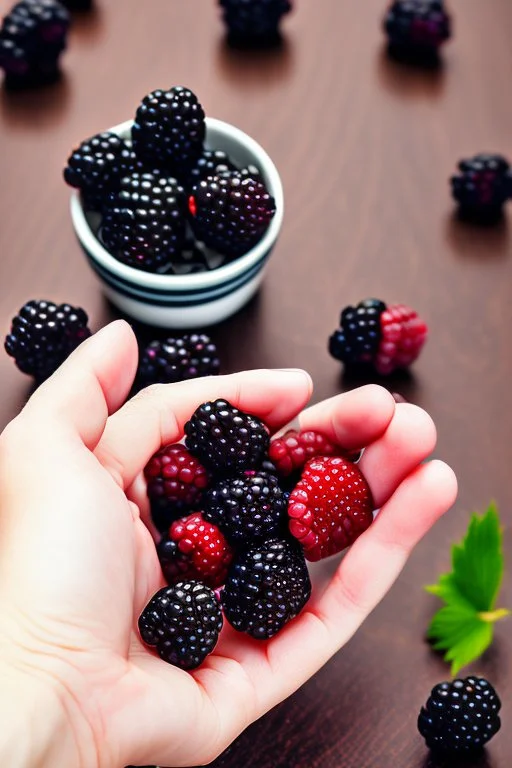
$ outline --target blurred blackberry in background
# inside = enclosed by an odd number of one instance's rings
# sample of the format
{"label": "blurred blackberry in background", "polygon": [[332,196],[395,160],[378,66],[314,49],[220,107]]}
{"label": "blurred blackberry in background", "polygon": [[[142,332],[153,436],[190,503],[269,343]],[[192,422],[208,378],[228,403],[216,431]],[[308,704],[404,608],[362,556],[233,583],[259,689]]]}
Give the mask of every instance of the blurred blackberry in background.
{"label": "blurred blackberry in background", "polygon": [[504,204],[512,196],[512,176],[508,161],[500,155],[481,153],[471,158],[460,161],[458,165],[460,173],[450,179],[453,197],[458,204],[461,217],[474,221],[491,222],[501,216]]}
{"label": "blurred blackberry in background", "polygon": [[83,309],[75,308],[68,304],[57,305],[52,302],[41,300],[33,300],[26,303],[12,321],[11,330],[5,340],[5,348],[8,354],[14,358],[17,366],[24,373],[33,376],[38,383],[49,377],[82,341],[91,335],[87,315]]}
{"label": "blurred blackberry in background", "polygon": [[137,110],[132,128],[133,147],[138,157],[149,166],[161,168],[162,173],[168,172],[185,182],[192,169],[197,163],[203,152],[203,143],[205,135],[205,113],[195,94],[189,89],[180,86],[176,86],[167,91],[158,89],[145,96]]}
{"label": "blurred blackberry in background", "polygon": [[115,258],[130,266],[150,272],[162,272],[169,268],[174,258],[178,257],[185,241],[186,231],[186,201],[183,189],[174,178],[145,173],[135,172],[121,180],[119,191],[109,195],[103,207],[103,218],[100,236],[106,247]]}
{"label": "blurred blackberry in background", "polygon": [[390,52],[400,58],[416,60],[435,60],[441,45],[451,37],[451,20],[441,0],[395,0],[387,12],[383,25],[389,41]]}
{"label": "blurred blackberry in background", "polygon": [[108,194],[119,189],[122,177],[130,173],[134,169],[136,161],[135,155],[128,145],[116,134],[109,132],[103,132],[83,141],[72,153],[68,159],[64,172],[64,179],[68,185],[80,189],[85,207],[92,210],[101,211]]}
{"label": "blurred blackberry in background", "polygon": [[14,89],[40,85],[56,80],[60,73],[58,59],[65,48],[70,21],[69,12],[58,0],[20,0],[3,19],[0,31],[0,67],[5,71],[5,86]]}
{"label": "blurred blackberry in background", "polygon": [[246,46],[263,46],[277,42],[280,38],[279,25],[283,16],[292,10],[291,0],[219,0],[219,4],[222,10],[222,16],[228,32],[228,40],[235,45]]}
{"label": "blurred blackberry in background", "polygon": [[170,337],[162,341],[156,340],[149,343],[144,349],[140,357],[137,379],[140,388],[155,383],[172,383],[198,377],[218,374],[220,369],[220,363],[216,346],[208,335],[194,333],[178,337]]}

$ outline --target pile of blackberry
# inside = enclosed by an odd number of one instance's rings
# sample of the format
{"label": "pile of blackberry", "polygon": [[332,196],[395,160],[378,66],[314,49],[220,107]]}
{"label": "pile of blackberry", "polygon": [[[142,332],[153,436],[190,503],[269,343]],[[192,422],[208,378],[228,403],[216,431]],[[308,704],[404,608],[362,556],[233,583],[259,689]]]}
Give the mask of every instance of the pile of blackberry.
{"label": "pile of blackberry", "polygon": [[3,19],[0,31],[0,67],[4,70],[6,88],[18,89],[40,85],[55,81],[60,76],[59,61],[61,53],[65,50],[70,22],[69,11],[57,0],[20,0]]}
{"label": "pile of blackberry", "polygon": [[310,596],[311,585],[302,546],[288,533],[287,503],[288,495],[281,487],[275,468],[268,460],[269,430],[259,419],[236,408],[226,401],[219,399],[199,406],[184,427],[185,443],[163,448],[149,463],[145,473],[150,497],[168,495],[169,526],[158,547],[161,564],[169,585],[156,594],[141,614],[139,628],[143,641],[154,646],[162,659],[186,669],[198,666],[214,648],[222,623],[222,617],[236,629],[259,639],[270,638],[301,611]]}
{"label": "pile of blackberry", "polygon": [[84,141],[71,153],[64,171],[65,183],[79,190],[86,210],[100,214],[102,219],[95,225],[99,239],[112,256],[131,267],[150,272],[181,275],[214,269],[244,254],[261,240],[275,214],[275,201],[268,191],[259,169],[252,166],[240,167],[225,152],[205,146],[205,113],[195,94],[188,88],[176,86],[168,90],[157,89],[145,96],[136,112],[129,139],[125,140],[109,132],[96,135]]}

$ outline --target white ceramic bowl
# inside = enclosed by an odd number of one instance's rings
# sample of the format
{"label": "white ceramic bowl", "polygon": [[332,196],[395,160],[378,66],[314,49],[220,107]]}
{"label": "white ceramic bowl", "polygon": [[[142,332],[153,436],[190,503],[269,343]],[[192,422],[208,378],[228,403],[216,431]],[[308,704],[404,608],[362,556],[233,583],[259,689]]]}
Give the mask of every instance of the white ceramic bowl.
{"label": "white ceramic bowl", "polygon": [[[268,229],[259,243],[244,255],[222,266],[207,272],[184,275],[163,275],[145,272],[126,265],[115,258],[105,249],[97,237],[100,215],[84,211],[79,191],[73,190],[71,197],[71,216],[76,235],[89,263],[101,282],[104,293],[122,311],[133,318],[146,324],[169,328],[199,328],[220,322],[236,312],[250,300],[260,286],[268,258],[276,242],[283,219],[283,191],[280,176],[270,157],[255,140],[234,126],[213,118],[206,118],[205,148],[225,151],[239,167],[255,164],[259,169],[269,192],[275,198],[276,212]],[[132,120],[108,130],[130,141]]]}

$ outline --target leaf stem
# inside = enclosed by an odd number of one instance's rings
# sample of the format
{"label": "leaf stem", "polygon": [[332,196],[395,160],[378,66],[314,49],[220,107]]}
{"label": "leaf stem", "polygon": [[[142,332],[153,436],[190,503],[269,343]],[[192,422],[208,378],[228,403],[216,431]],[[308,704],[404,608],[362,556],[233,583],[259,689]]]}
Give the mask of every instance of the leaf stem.
{"label": "leaf stem", "polygon": [[497,621],[510,615],[511,611],[507,609],[496,609],[492,611],[486,611],[478,613],[478,617],[483,621],[489,623],[494,623]]}

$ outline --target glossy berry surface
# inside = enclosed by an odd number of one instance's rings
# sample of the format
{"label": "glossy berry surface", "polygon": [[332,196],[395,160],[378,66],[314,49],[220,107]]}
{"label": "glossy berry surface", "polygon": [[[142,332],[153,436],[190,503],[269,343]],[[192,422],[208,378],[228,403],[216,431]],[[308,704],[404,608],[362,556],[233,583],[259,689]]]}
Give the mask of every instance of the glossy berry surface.
{"label": "glossy berry surface", "polygon": [[435,54],[443,43],[451,37],[451,20],[441,0],[396,0],[391,5],[384,19],[384,26],[391,48],[397,53],[422,55]]}
{"label": "glossy berry surface", "polygon": [[107,249],[118,260],[132,267],[151,272],[163,272],[169,268],[174,258],[178,258],[184,244],[186,232],[185,201],[183,189],[174,178],[160,176],[150,173],[135,172],[121,180],[119,191],[109,195],[104,205],[100,236]]}
{"label": "glossy berry surface", "polygon": [[204,505],[204,515],[206,519],[218,525],[229,541],[238,546],[285,533],[287,520],[287,501],[276,477],[265,472],[253,472],[236,477],[229,477],[214,484],[206,493]]}
{"label": "glossy berry surface", "polygon": [[265,425],[257,418],[241,411],[223,399],[218,399],[215,401],[207,402],[198,407],[190,419],[185,425],[186,445],[190,452],[200,460],[206,468],[215,473],[232,474],[258,468],[267,452],[269,443],[269,436]]}
{"label": "glossy berry surface", "polygon": [[348,365],[355,365],[371,363],[375,357],[381,338],[381,316],[386,307],[385,303],[377,299],[365,299],[354,306],[348,306],[342,310],[340,321],[340,329],[333,333],[329,341],[329,349],[332,356]]}
{"label": "glossy berry surface", "polygon": [[210,150],[204,149],[202,153],[192,168],[188,177],[187,184],[190,191],[201,181],[210,176],[214,176],[237,170],[235,165],[226,153],[220,150]]}
{"label": "glossy berry surface", "polygon": [[224,22],[227,28],[229,37],[233,42],[247,45],[271,42],[279,37],[279,25],[283,16],[292,10],[291,0],[219,0]]}
{"label": "glossy berry surface", "polygon": [[22,0],[13,6],[10,12],[4,17],[0,31],[0,68],[4,69],[7,86],[14,88],[41,84],[54,80],[59,74],[58,60],[67,43],[67,35],[70,22],[69,13],[65,7],[56,0]]}
{"label": "glossy berry surface", "polygon": [[210,248],[230,258],[234,258],[243,254],[259,242],[267,229],[275,213],[275,202],[262,181],[243,176],[237,171],[207,178],[197,185],[189,199],[189,207],[192,227],[197,238]]}
{"label": "glossy berry surface", "polygon": [[290,495],[288,504],[289,526],[290,533],[302,544],[306,558],[311,561],[316,561],[341,551],[352,544],[373,522],[373,501],[369,487],[359,468],[351,462],[341,457],[320,457],[309,460],[305,466],[300,480]]}
{"label": "glossy berry surface", "polygon": [[219,374],[220,363],[216,346],[208,335],[192,333],[178,337],[170,337],[162,341],[156,340],[149,343],[143,350],[140,357],[137,375],[137,385],[141,387],[157,383],[173,383],[194,378]]}
{"label": "glossy berry surface", "polygon": [[273,636],[302,610],[311,594],[311,584],[304,556],[299,546],[293,541],[275,538],[251,547],[236,556],[229,570],[225,586],[221,594],[221,598],[226,620],[237,630],[247,633],[256,639],[266,639]]}
{"label": "glossy berry surface", "polygon": [[171,509],[172,513],[176,516],[190,510],[200,508],[204,491],[208,485],[210,479],[209,474],[199,461],[181,444],[173,444],[161,448],[150,460],[144,470],[147,486],[148,497],[153,501],[160,502]]}
{"label": "glossy berry surface", "polygon": [[136,161],[134,153],[120,137],[110,131],[96,135],[82,142],[72,153],[68,159],[63,175],[67,184],[81,190],[85,207],[92,210],[101,211],[108,194],[119,189],[121,178],[131,172],[134,168]]}
{"label": "glossy berry surface", "polygon": [[192,669],[198,667],[213,650],[217,642],[223,621],[219,603],[212,589],[197,581],[181,581],[174,585],[163,588],[156,593],[144,609],[138,621],[139,630],[142,640],[150,646],[155,646],[159,655],[164,661],[184,669]]}
{"label": "glossy berry surface", "polygon": [[11,329],[5,340],[5,348],[8,354],[13,357],[18,367],[22,372],[34,377],[38,383],[51,375],[81,342],[92,334],[88,326],[88,317],[84,310],[67,304],[58,305],[52,302],[41,300],[33,300],[26,303],[12,321]]}
{"label": "glossy berry surface", "polygon": [[272,440],[269,449],[269,458],[273,463],[279,475],[285,477],[298,470],[302,470],[307,461],[313,457],[339,455],[343,451],[322,434],[313,430],[289,430],[281,437]]}
{"label": "glossy berry surface", "polygon": [[501,703],[499,697],[491,684],[483,678],[471,676],[465,678],[441,683],[433,688],[426,704],[421,710],[418,720],[418,728],[428,747],[437,752],[463,755],[479,750],[497,733],[501,726],[499,714]]}
{"label": "glossy berry surface", "polygon": [[186,178],[203,153],[203,143],[205,135],[205,115],[202,107],[194,93],[187,88],[177,86],[167,90],[156,90],[145,96],[137,110],[132,129],[133,146],[137,156],[150,167],[156,167],[182,179]]}
{"label": "glossy berry surface", "polygon": [[196,579],[215,589],[224,584],[229,566],[233,558],[233,552],[224,535],[215,524],[206,520],[201,512],[194,512],[189,515],[174,521],[158,545],[157,551],[164,576],[170,584],[185,580]]}
{"label": "glossy berry surface", "polygon": [[512,176],[508,161],[500,155],[482,153],[471,158],[460,161],[458,167],[460,172],[451,178],[452,193],[463,217],[476,220],[492,220],[500,216],[505,202],[512,196]]}

